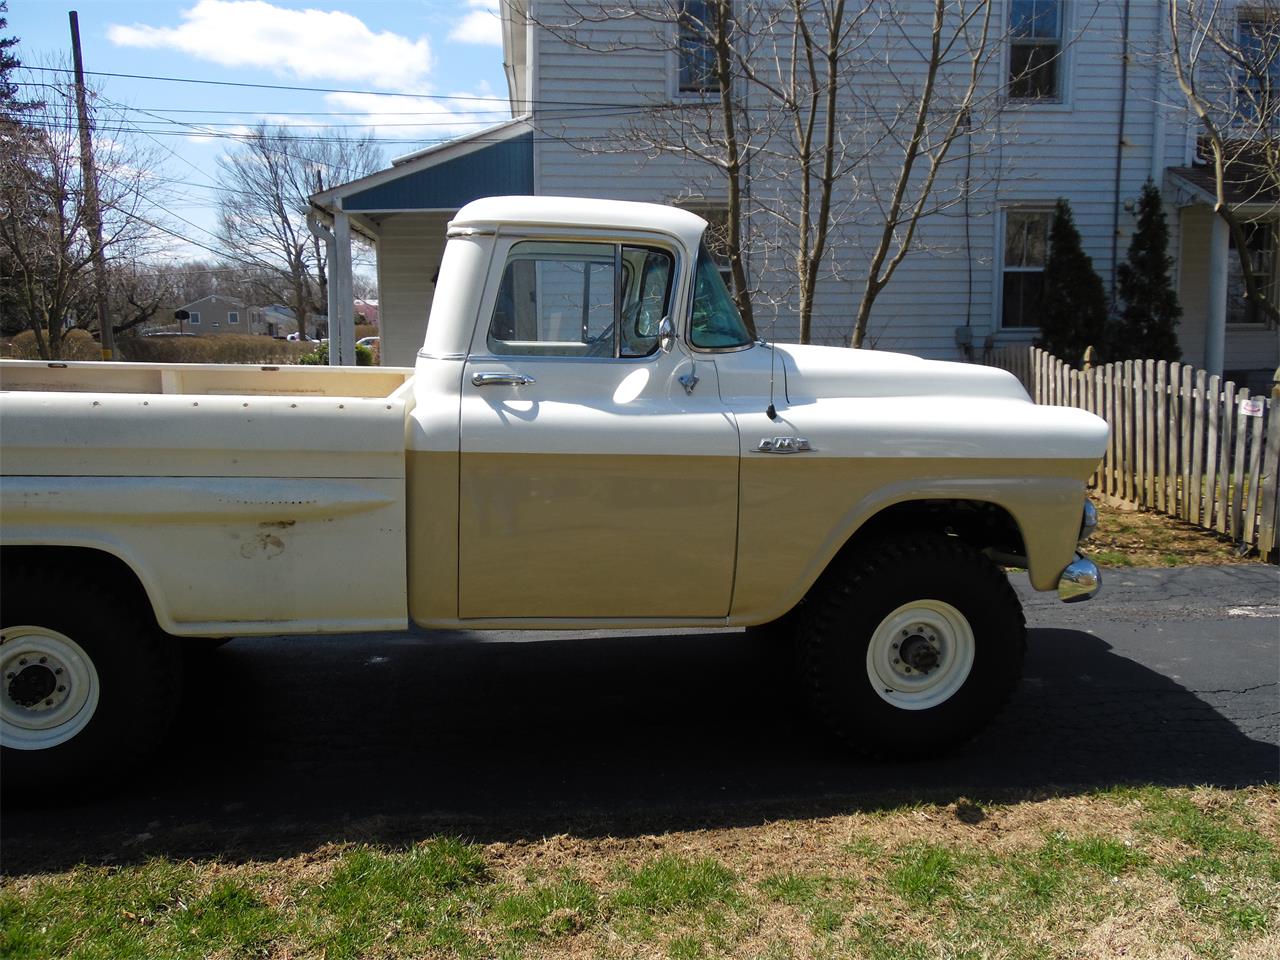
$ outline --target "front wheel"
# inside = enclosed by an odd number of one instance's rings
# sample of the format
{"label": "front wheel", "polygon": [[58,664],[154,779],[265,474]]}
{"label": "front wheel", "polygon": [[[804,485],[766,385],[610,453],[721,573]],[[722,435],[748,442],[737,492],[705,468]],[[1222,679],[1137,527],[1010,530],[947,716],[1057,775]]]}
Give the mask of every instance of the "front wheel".
{"label": "front wheel", "polygon": [[137,603],[99,585],[55,569],[33,567],[5,571],[3,604],[0,608],[0,745],[3,755],[2,775],[5,794],[17,797],[47,796],[51,787],[90,786],[106,772],[115,773],[147,755],[168,730],[177,707],[181,685],[181,650],[160,632],[148,612]]}
{"label": "front wheel", "polygon": [[796,630],[803,673],[813,704],[832,730],[857,752],[888,759],[909,759],[941,752],[971,737],[1000,711],[1021,675],[1025,646],[1025,622],[1018,599],[1002,570],[954,536],[915,535],[872,545],[853,558],[833,566],[815,588]]}

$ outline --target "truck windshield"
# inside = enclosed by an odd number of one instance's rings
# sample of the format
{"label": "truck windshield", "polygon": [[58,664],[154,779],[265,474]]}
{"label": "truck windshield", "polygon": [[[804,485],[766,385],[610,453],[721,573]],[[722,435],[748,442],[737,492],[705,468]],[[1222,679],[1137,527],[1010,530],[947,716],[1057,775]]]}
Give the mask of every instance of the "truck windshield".
{"label": "truck windshield", "polygon": [[751,343],[752,339],[745,325],[713,259],[703,245],[698,256],[690,335],[691,343],[696,347],[707,349],[742,347]]}

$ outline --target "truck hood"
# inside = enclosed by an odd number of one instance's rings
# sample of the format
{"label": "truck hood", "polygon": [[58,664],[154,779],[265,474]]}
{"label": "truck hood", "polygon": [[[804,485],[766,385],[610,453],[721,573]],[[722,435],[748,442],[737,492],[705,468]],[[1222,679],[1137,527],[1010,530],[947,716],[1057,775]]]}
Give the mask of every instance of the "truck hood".
{"label": "truck hood", "polygon": [[929,360],[897,353],[806,345],[775,344],[784,367],[787,398],[794,403],[822,399],[892,397],[966,397],[1030,401],[1028,395],[1016,378],[1006,371],[983,365]]}

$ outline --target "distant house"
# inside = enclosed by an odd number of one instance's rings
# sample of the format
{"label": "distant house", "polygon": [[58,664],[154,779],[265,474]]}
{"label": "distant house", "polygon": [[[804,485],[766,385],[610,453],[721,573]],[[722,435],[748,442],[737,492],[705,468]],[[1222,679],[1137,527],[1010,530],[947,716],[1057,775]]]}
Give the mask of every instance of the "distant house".
{"label": "distant house", "polygon": [[263,329],[252,329],[256,325],[251,322],[252,311],[239,301],[218,295],[211,295],[177,308],[189,314],[188,319],[177,321],[183,332],[201,335],[265,333]]}
{"label": "distant house", "polygon": [[354,302],[354,311],[360,318],[359,322],[377,325],[379,318],[379,301],[376,299],[356,299]]}
{"label": "distant house", "polygon": [[279,304],[274,304],[262,307],[255,307],[250,311],[251,322],[265,334],[275,337],[283,337],[296,331],[296,321],[294,312],[287,307]]}

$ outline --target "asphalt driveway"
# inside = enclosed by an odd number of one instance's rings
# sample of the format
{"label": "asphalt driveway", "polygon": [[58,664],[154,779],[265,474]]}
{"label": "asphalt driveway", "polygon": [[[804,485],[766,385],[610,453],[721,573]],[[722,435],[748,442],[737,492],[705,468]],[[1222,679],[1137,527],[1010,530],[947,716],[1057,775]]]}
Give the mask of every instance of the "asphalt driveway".
{"label": "asphalt driveway", "polygon": [[559,833],[627,833],[839,812],[907,799],[1008,799],[1134,783],[1243,785],[1280,781],[1280,567],[1243,565],[1109,572],[1101,598],[1069,607],[1020,586],[1031,627],[1026,680],[1006,711],[985,734],[941,762],[867,763],[846,759],[809,719],[779,658],[748,643],[741,631],[615,635],[432,633],[238,640],[195,660],[185,710],[166,757],[143,775],[77,802],[3,810],[3,869],[10,873],[153,856],[267,857],[308,849],[325,840],[408,841],[443,831],[487,840]]}

